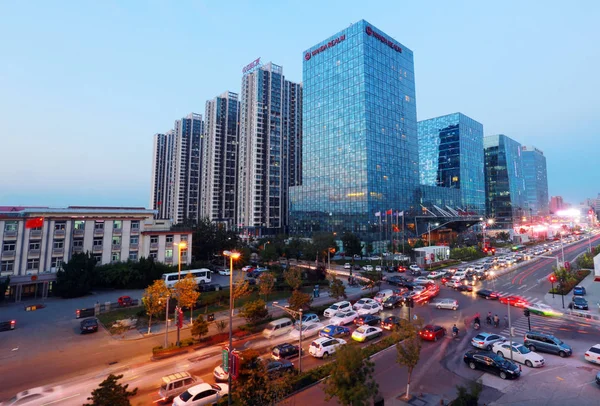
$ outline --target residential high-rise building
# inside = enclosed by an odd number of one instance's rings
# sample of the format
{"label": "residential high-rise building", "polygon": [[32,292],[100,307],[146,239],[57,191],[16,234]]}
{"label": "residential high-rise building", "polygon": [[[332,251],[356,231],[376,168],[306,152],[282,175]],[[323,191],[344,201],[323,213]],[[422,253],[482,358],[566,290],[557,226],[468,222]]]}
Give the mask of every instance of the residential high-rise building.
{"label": "residential high-rise building", "polygon": [[460,190],[460,208],[481,214],[485,214],[485,192],[483,138],[483,125],[460,112],[429,119],[418,122],[420,180],[422,185]]}
{"label": "residential high-rise building", "polygon": [[563,210],[567,207],[566,206],[563,200],[562,196],[552,196],[549,203],[549,208],[550,214],[556,214],[558,211]]}
{"label": "residential high-rise building", "polygon": [[173,189],[173,156],[174,134],[173,129],[163,134],[160,133],[154,134],[153,156],[151,186],[151,196],[150,207],[156,211],[156,218],[161,219],[169,219],[173,218],[172,213]]}
{"label": "residential high-rise building", "polygon": [[522,156],[523,162],[523,170],[525,181],[527,213],[528,216],[547,215],[549,210],[548,203],[548,185],[546,159],[542,151],[534,147],[523,146]]}
{"label": "residential high-rise building", "polygon": [[206,217],[215,222],[224,223],[229,229],[236,224],[236,198],[237,176],[239,131],[239,106],[238,93],[226,92],[206,102],[205,119],[205,134],[203,140],[203,145],[201,193],[201,217]]}
{"label": "residential high-rise building", "polygon": [[374,238],[377,233],[377,212],[396,210],[408,210],[414,208],[419,184],[419,165],[413,52],[366,21],[361,20],[308,49],[303,53],[303,95],[302,186],[290,188],[290,228],[293,233],[308,234],[317,231],[356,232],[365,240]]}
{"label": "residential high-rise building", "polygon": [[521,218],[526,213],[525,180],[523,174],[523,165],[521,144],[503,134],[484,137],[485,177],[487,215],[495,220],[494,227],[499,228],[511,228],[517,219]]}
{"label": "residential high-rise building", "polygon": [[287,81],[284,76],[282,67],[270,62],[260,66],[260,58],[243,69],[240,111],[240,128],[237,204],[237,225],[251,235],[269,234],[284,231],[287,225],[288,189],[290,182],[290,173],[293,169],[295,178],[293,182],[297,181],[297,168],[301,167],[297,156],[291,156],[301,145],[302,124],[298,119],[301,111],[302,89],[300,85]]}

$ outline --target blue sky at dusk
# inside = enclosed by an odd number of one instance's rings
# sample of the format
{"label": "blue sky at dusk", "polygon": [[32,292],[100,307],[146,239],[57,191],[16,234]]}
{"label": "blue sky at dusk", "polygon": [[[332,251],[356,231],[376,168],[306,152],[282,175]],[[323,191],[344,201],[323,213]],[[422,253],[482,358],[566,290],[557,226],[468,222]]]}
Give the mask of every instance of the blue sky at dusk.
{"label": "blue sky at dusk", "polygon": [[486,135],[502,133],[526,145],[535,145],[548,157],[549,195],[560,195],[573,204],[600,193],[600,178],[597,167],[600,120],[599,29],[600,1],[440,1],[278,1],[35,1],[6,1],[0,1],[0,205],[149,205],[152,135],[172,128],[174,120],[192,112],[204,114],[205,101],[225,91],[239,92],[243,67],[258,57],[282,65],[287,79],[301,81],[302,51],[363,18],[414,51],[418,120],[459,111],[483,123]]}

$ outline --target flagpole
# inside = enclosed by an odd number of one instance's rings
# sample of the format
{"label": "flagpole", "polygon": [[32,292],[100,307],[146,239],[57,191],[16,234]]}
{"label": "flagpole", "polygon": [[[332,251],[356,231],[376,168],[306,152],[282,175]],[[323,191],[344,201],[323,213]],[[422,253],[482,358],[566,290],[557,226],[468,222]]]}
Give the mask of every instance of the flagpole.
{"label": "flagpole", "polygon": [[402,250],[404,256],[405,254],[405,230],[404,215],[404,211],[402,214]]}
{"label": "flagpole", "polygon": [[380,239],[380,244],[383,238],[382,235],[383,232],[382,227],[382,222],[381,217],[382,219],[381,213],[380,211],[379,219],[379,223]]}

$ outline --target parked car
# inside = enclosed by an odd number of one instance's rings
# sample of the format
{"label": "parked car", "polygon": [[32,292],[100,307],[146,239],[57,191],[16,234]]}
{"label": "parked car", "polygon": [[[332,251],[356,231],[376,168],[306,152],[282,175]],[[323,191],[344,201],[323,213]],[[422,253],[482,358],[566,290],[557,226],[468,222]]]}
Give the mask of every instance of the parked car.
{"label": "parked car", "polygon": [[95,318],[89,318],[82,320],[80,324],[80,328],[81,334],[96,332],[98,331],[99,324],[97,319]]}
{"label": "parked car", "polygon": [[380,325],[382,329],[389,330],[395,329],[393,328],[397,326],[399,327],[401,322],[401,318],[397,316],[390,316],[382,320]]}
{"label": "parked car", "polygon": [[200,406],[216,404],[223,397],[227,396],[229,389],[227,384],[214,384],[202,383],[189,388],[180,395],[174,398],[173,406]]}
{"label": "parked car", "polygon": [[506,338],[497,334],[487,333],[483,332],[478,334],[472,338],[471,343],[474,347],[487,350],[487,351],[491,351],[493,347],[493,344],[499,341],[504,341]]}
{"label": "parked car", "polygon": [[586,295],[586,291],[585,287],[578,285],[573,288],[573,294],[577,296],[584,296]]}
{"label": "parked car", "polygon": [[337,313],[341,313],[339,312],[346,313],[352,311],[352,306],[350,302],[348,301],[343,301],[332,304],[329,308],[328,308],[324,311],[323,315],[328,318],[333,316]]}
{"label": "parked car", "polygon": [[388,309],[393,309],[397,307],[402,306],[404,301],[401,295],[393,295],[395,296],[388,297],[383,303],[383,308]]}
{"label": "parked car", "polygon": [[[522,344],[512,341],[512,359],[516,362],[523,364],[529,367],[540,367],[544,366],[545,362],[544,358],[540,355],[530,350]],[[508,359],[511,355],[511,346],[509,341],[500,341],[495,343],[494,343],[492,351],[496,354]]]}
{"label": "parked car", "polygon": [[351,269],[351,264],[349,263],[345,263],[344,265],[344,269]]}
{"label": "parked car", "polygon": [[359,315],[363,315],[370,314],[370,315],[379,313],[383,308],[382,307],[379,303],[375,302],[376,303],[366,304],[360,308],[357,312]]}
{"label": "parked car", "polygon": [[326,358],[330,355],[334,354],[339,347],[346,344],[346,341],[340,338],[322,337],[313,341],[309,347],[309,354],[317,358]]}
{"label": "parked car", "polygon": [[383,330],[379,327],[372,326],[368,325],[364,325],[357,328],[352,334],[352,339],[356,341],[361,342],[367,341],[379,337],[383,334]]}
{"label": "parked car", "polygon": [[580,310],[589,310],[589,306],[587,300],[582,296],[573,296],[571,303],[568,304],[569,309]]}
{"label": "parked car", "polygon": [[361,325],[365,325],[376,326],[380,324],[382,319],[378,316],[374,315],[362,315],[360,316],[354,320],[354,324],[361,326]]}
{"label": "parked car", "polygon": [[[307,324],[320,323],[321,320],[319,318],[317,314],[313,313],[307,313],[302,315],[302,323],[303,325]],[[299,320],[294,323],[297,325],[301,324]]]}
{"label": "parked car", "polygon": [[218,274],[222,276],[230,276],[230,269],[228,268],[221,268],[218,270]]}
{"label": "parked car", "polygon": [[[322,323],[311,323],[313,324],[302,325],[302,337],[309,337],[318,334],[319,331],[325,327]],[[291,340],[299,339],[300,335],[300,330],[299,326],[295,326],[289,333]]]}
{"label": "parked car", "polygon": [[518,378],[521,372],[520,367],[514,363],[498,355],[488,351],[487,352],[467,351],[463,358],[465,363],[473,370],[479,369],[488,372],[494,373],[500,376],[501,379],[509,379]]}
{"label": "parked car", "polygon": [[475,292],[478,296],[487,300],[498,300],[500,296],[500,294],[494,291],[487,289],[482,289]]}
{"label": "parked car", "polygon": [[283,343],[273,347],[271,354],[272,358],[276,360],[284,359],[288,359],[296,357],[299,355],[299,346],[288,343]]}
{"label": "parked car", "polygon": [[348,324],[353,323],[355,319],[359,317],[359,314],[355,311],[351,311],[346,313],[343,312],[339,312],[334,315],[329,321],[330,324],[339,326]]}
{"label": "parked car", "polygon": [[191,387],[203,382],[203,380],[193,376],[187,372],[177,372],[162,377],[162,384],[159,389],[160,401],[165,402],[171,401],[176,396],[180,395],[184,391]]}
{"label": "parked car", "polygon": [[294,364],[287,360],[273,360],[267,362],[266,365],[267,374],[268,374],[272,377],[277,377],[287,373],[291,373],[294,372]]}
{"label": "parked car", "polygon": [[210,284],[202,283],[198,285],[198,291],[200,292],[204,292],[217,291],[222,290],[221,285],[219,284]]}
{"label": "parked car", "polygon": [[129,296],[120,296],[117,300],[119,307],[126,307],[133,306],[134,303],[131,297]]}
{"label": "parked car", "polygon": [[538,351],[557,354],[563,358],[572,355],[572,348],[551,334],[533,331],[528,331],[525,335],[524,345],[532,351],[540,350]]}
{"label": "parked car", "polygon": [[364,265],[364,270],[368,272],[374,271],[374,269],[372,265],[366,265],[365,267]]}
{"label": "parked car", "polygon": [[446,298],[442,299],[439,299],[432,303],[437,309],[442,309],[457,310],[459,306],[458,301],[454,299]]}
{"label": "parked car", "polygon": [[596,364],[600,364],[600,344],[597,344],[592,346],[589,350],[585,352],[585,360],[592,363]]}
{"label": "parked car", "polygon": [[322,337],[335,338],[349,336],[350,334],[350,329],[346,327],[342,326],[328,325],[319,332],[319,336]]}
{"label": "parked car", "polygon": [[368,298],[361,298],[363,299],[359,299],[352,307],[353,309],[358,311],[359,310],[364,306],[366,305],[377,304],[377,303],[374,299]]}

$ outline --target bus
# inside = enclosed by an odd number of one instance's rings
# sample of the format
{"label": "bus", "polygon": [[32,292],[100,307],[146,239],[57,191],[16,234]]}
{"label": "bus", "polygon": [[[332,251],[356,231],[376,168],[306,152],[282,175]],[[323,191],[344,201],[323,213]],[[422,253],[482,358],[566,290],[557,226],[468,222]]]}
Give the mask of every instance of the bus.
{"label": "bus", "polygon": [[[185,278],[187,274],[191,273],[193,276],[196,283],[199,284],[210,283],[212,278],[211,277],[211,270],[204,268],[199,269],[181,271],[181,279]],[[167,273],[162,275],[162,280],[164,280],[167,287],[172,288],[177,282],[179,278],[179,273],[176,272],[172,273]]]}
{"label": "bus", "polygon": [[524,251],[527,247],[524,245],[515,245],[517,246],[512,246],[511,249],[514,252],[519,252]]}

